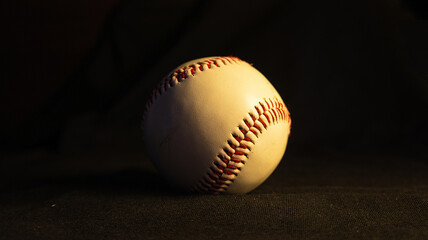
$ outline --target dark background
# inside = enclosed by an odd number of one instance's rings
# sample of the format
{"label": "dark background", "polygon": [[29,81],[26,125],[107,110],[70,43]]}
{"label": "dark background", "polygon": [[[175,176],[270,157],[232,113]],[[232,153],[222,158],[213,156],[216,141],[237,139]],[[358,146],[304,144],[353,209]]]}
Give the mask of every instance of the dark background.
{"label": "dark background", "polygon": [[[248,238],[401,238],[412,239],[427,238],[428,158],[428,3],[410,0],[314,1],[175,1],[34,1],[0,2],[1,33],[0,136],[1,148],[0,239],[123,238],[221,238],[225,237]],[[157,82],[174,67],[195,57],[233,55],[251,63],[267,77],[279,91],[291,113],[293,124],[287,152],[280,166],[268,181],[250,194],[233,196],[210,196],[186,195],[169,188],[158,175],[146,156],[139,126],[146,99]]]}

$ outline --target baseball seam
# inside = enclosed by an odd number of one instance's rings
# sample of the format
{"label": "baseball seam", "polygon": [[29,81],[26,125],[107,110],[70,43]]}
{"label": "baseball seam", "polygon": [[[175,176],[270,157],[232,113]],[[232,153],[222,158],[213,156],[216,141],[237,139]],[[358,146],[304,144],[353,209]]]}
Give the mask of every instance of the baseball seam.
{"label": "baseball seam", "polygon": [[225,192],[237,177],[242,168],[248,160],[248,155],[253,147],[255,146],[256,139],[270,126],[276,124],[280,121],[284,121],[291,125],[291,120],[290,115],[284,103],[276,98],[266,98],[257,105],[248,114],[237,128],[231,135],[227,141],[227,143],[217,156],[213,162],[204,178],[199,181],[198,184],[193,187],[193,191],[213,193],[218,193]]}
{"label": "baseball seam", "polygon": [[[206,174],[197,184],[192,187],[192,191],[214,193],[220,193],[226,191],[236,178],[248,159],[248,155],[255,144],[257,138],[270,126],[276,124],[280,121],[286,121],[290,126],[291,122],[290,115],[284,103],[280,100],[276,98],[264,98],[259,104],[249,111],[247,115],[227,140],[225,145],[216,157]],[[146,104],[142,123],[144,123],[148,111],[157,98],[167,91],[167,89],[172,88],[189,77],[194,76],[201,72],[214,68],[218,68],[224,65],[246,63],[246,62],[236,57],[214,57],[209,59],[176,69],[163,78],[161,82],[155,87]]]}
{"label": "baseball seam", "polygon": [[195,63],[191,65],[180,68],[173,71],[163,78],[159,84],[155,87],[148,100],[145,107],[145,112],[143,115],[143,121],[145,117],[145,114],[158,97],[168,90],[167,89],[174,87],[177,84],[181,82],[191,76],[194,76],[199,73],[216,67],[220,67],[224,65],[234,64],[246,62],[238,58],[230,56],[231,57],[218,57],[210,58],[200,62]]}

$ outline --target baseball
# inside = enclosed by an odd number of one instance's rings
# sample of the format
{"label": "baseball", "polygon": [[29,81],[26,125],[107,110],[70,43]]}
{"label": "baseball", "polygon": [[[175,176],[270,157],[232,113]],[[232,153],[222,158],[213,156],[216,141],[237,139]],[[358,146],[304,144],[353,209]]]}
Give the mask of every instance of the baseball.
{"label": "baseball", "polygon": [[254,189],[265,181],[275,169],[284,155],[290,131],[291,120],[287,109],[281,97],[269,81],[257,70],[246,62],[236,57],[208,57],[190,61],[177,67],[158,84],[146,105],[142,125],[143,136],[149,156],[160,173],[170,184],[183,190],[208,193],[246,193]]}

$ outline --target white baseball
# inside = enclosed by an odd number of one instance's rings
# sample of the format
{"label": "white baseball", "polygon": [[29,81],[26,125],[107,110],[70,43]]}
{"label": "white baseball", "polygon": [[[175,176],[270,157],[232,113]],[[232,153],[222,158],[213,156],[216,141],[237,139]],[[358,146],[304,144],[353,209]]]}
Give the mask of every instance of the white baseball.
{"label": "white baseball", "polygon": [[245,193],[254,189],[266,180],[276,168],[284,155],[290,131],[291,120],[288,111],[279,94],[267,79],[250,64],[235,57],[209,57],[190,61],[178,67],[165,77],[154,90],[147,104],[143,117],[142,130],[148,153],[158,170],[171,184],[184,190],[214,193]]}

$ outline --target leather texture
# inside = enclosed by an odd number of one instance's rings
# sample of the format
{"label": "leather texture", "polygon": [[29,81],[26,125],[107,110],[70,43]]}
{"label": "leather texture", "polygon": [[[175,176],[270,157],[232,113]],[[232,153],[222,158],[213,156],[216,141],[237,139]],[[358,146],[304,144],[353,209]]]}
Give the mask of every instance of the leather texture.
{"label": "leather texture", "polygon": [[216,193],[220,192],[237,193],[246,193],[260,185],[274,170],[284,155],[290,130],[290,121],[289,114],[279,94],[266,78],[257,70],[249,64],[236,58],[228,57],[210,57],[190,61],[178,67],[162,81],[154,91],[151,99],[146,107],[142,127],[148,152],[158,170],[172,185],[185,190]]}

